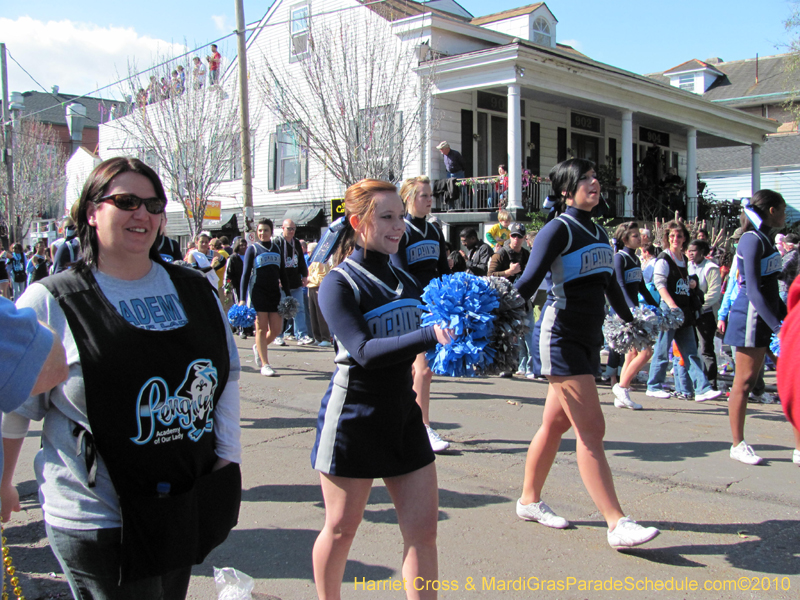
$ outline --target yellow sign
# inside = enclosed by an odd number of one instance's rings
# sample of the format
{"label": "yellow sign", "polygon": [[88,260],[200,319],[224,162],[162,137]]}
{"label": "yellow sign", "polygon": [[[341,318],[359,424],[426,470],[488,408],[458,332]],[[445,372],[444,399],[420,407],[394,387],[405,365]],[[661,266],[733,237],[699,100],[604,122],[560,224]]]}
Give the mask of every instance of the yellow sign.
{"label": "yellow sign", "polygon": [[221,200],[208,200],[206,206],[204,217],[204,221],[220,221],[221,217]]}
{"label": "yellow sign", "polygon": [[[205,221],[220,221],[221,217],[221,200],[207,200],[203,220]],[[193,205],[200,204],[199,200],[192,202],[190,200],[185,208],[189,218],[194,218]]]}
{"label": "yellow sign", "polygon": [[331,200],[331,222],[345,215],[345,209],[344,198],[336,198]]}

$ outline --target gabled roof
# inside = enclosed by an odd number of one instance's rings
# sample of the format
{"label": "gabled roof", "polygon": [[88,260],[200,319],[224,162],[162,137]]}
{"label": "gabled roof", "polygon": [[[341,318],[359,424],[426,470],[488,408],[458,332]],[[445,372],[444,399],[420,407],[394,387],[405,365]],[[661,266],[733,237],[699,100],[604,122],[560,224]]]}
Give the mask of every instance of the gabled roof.
{"label": "gabled roof", "polygon": [[705,69],[711,70],[716,72],[722,74],[716,67],[708,63],[696,59],[692,59],[681,64],[663,73],[665,75],[687,72]]}
{"label": "gabled roof", "polygon": [[[746,146],[698,149],[697,154],[697,167],[699,172],[708,172],[738,170],[750,170],[752,165],[751,147]],[[786,135],[771,135],[761,147],[760,157],[762,170],[773,167],[796,165],[800,165],[800,134],[788,134]]]}
{"label": "gabled roof", "polygon": [[546,3],[543,2],[539,2],[537,3],[484,16],[472,19],[470,24],[477,25],[481,25],[487,23],[494,22],[523,15],[530,14]]}
{"label": "gabled roof", "polygon": [[384,0],[380,3],[373,0],[357,0],[366,6],[371,10],[388,21],[392,22],[412,16],[420,15],[430,13],[466,22],[469,22],[469,18],[449,12],[443,11],[413,0]]}
{"label": "gabled roof", "polygon": [[[119,101],[99,98],[59,93],[55,94],[35,91],[30,91],[22,93],[24,105],[23,115],[36,113],[35,117],[42,122],[53,125],[67,126],[66,115],[66,106],[74,102],[83,105],[86,109],[85,128],[97,129],[100,123],[108,121],[109,117],[108,110],[112,104]],[[102,102],[107,108],[102,115],[99,107]]]}
{"label": "gabled roof", "polygon": [[[720,102],[733,99],[747,100],[745,98],[780,94],[800,90],[800,74],[795,76],[792,82],[787,76],[787,68],[791,54],[778,55],[726,62],[722,61],[714,65],[694,60],[664,72],[651,74],[647,76],[665,83],[669,83],[668,74],[689,69],[681,68],[690,63],[695,63],[707,65],[721,74],[703,95],[704,99]],[[758,81],[756,81],[756,72],[758,72]]]}

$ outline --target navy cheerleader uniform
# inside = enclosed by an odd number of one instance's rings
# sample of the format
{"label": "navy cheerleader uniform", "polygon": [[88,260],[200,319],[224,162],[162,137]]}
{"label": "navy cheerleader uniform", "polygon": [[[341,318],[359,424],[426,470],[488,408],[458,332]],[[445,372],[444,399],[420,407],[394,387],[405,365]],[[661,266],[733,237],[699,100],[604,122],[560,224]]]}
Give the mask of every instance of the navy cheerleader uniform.
{"label": "navy cheerleader uniform", "polygon": [[605,294],[616,312],[626,321],[632,321],[632,316],[614,276],[613,256],[607,232],[592,221],[590,212],[568,207],[566,211],[546,225],[535,238],[530,259],[521,278],[514,285],[524,298],[528,299],[534,294],[543,278],[548,275],[551,285],[541,318],[541,330],[539,346],[543,375],[559,376],[594,375],[599,371],[600,353],[603,343],[602,327],[605,316]]}
{"label": "navy cheerleader uniform", "polygon": [[739,293],[730,310],[727,326],[723,342],[733,347],[749,347],[753,348],[768,347],[772,333],[778,333],[780,329],[780,319],[783,309],[779,294],[778,277],[782,270],[782,258],[767,234],[768,227],[762,226],[761,230],[750,230],[741,237],[737,250],[736,258],[739,270],[740,286]]}
{"label": "navy cheerleader uniform", "polygon": [[449,267],[444,237],[438,225],[427,221],[424,217],[418,218],[406,215],[406,230],[399,244],[397,253],[391,256],[391,260],[394,265],[416,277],[423,290],[431,280],[451,272]]}
{"label": "navy cheerleader uniform", "polygon": [[286,290],[289,289],[282,252],[280,246],[272,240],[265,243],[257,242],[247,248],[243,261],[243,272],[240,285],[239,299],[248,302],[250,306],[258,312],[276,313],[281,297],[280,285]]}
{"label": "navy cheerleader uniform", "polygon": [[633,308],[639,306],[639,293],[644,299],[646,304],[657,307],[658,303],[653,297],[647,288],[644,279],[640,261],[632,248],[624,247],[614,255],[614,268],[617,281],[621,289],[626,302],[629,308]]}
{"label": "navy cheerleader uniform", "polygon": [[413,277],[390,264],[388,255],[359,249],[327,275],[320,286],[319,301],[323,314],[334,336],[336,345],[335,370],[322,401],[318,417],[316,438],[310,460],[314,469],[330,475],[358,478],[385,478],[410,473],[434,462],[434,456],[412,386],[411,366],[417,354],[435,346],[437,341],[434,327],[420,328],[420,288]]}

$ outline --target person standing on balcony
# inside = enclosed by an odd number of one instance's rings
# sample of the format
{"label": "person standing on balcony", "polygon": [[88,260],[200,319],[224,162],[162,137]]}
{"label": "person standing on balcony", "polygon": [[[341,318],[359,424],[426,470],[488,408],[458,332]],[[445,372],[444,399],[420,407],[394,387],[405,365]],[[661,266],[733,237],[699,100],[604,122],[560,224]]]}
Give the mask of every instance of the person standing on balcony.
{"label": "person standing on balcony", "polygon": [[209,85],[212,86],[217,84],[219,79],[219,73],[221,62],[221,56],[215,44],[211,44],[211,51],[213,53],[205,58],[209,64]]}
{"label": "person standing on balcony", "polygon": [[465,167],[463,157],[459,152],[452,149],[447,141],[443,141],[435,147],[442,153],[446,172],[448,179],[453,178],[460,179],[465,177]]}

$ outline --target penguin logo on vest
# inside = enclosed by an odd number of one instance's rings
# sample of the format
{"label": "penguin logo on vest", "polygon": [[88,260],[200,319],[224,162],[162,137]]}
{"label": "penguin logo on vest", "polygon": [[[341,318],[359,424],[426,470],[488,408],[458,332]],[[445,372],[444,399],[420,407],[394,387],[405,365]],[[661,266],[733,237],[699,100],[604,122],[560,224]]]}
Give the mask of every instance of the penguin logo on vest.
{"label": "penguin logo on vest", "polygon": [[[198,359],[189,365],[184,379],[174,395],[170,395],[167,383],[160,377],[150,378],[141,389],[136,404],[136,412],[138,435],[130,440],[139,445],[150,443],[158,444],[182,439],[184,430],[192,441],[198,441],[205,432],[213,431],[213,419],[211,415],[214,395],[218,384],[218,375],[217,370],[209,359]],[[177,427],[170,427],[177,417]]]}

